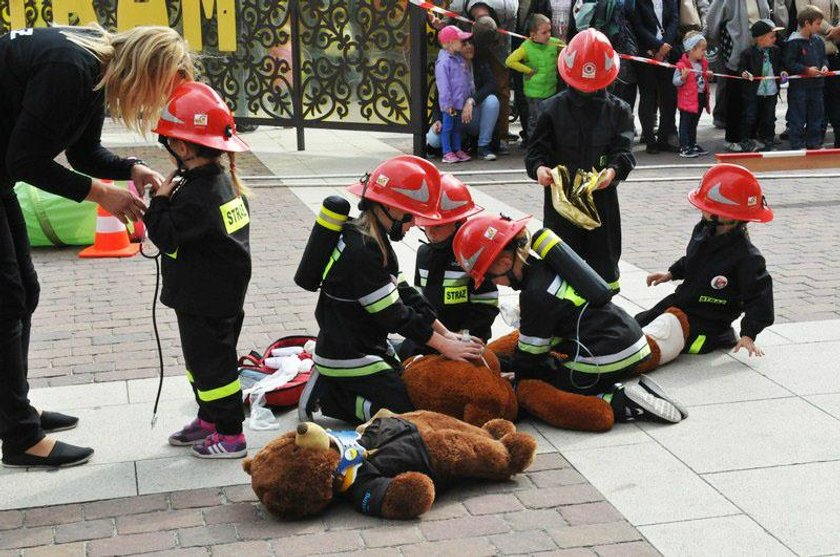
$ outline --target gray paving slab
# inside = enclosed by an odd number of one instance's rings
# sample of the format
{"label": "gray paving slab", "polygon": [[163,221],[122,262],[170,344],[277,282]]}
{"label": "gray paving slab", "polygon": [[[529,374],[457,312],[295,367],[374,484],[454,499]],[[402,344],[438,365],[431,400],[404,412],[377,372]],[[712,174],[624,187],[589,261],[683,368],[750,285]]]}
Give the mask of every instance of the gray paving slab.
{"label": "gray paving slab", "polygon": [[759,555],[766,557],[788,557],[796,555],[746,515],[738,515],[643,526],[639,529],[645,537],[665,555],[678,555],[684,557],[706,557],[713,555],[736,557],[749,557]]}
{"label": "gray paving slab", "polygon": [[704,479],[737,505],[763,528],[799,555],[814,555],[835,554],[840,546],[840,531],[835,527],[837,518],[840,514],[840,502],[836,496],[840,483],[840,461],[802,464],[795,466],[782,466],[704,475]]}
{"label": "gray paving slab", "polygon": [[565,450],[562,455],[585,477],[634,525],[639,525],[689,520],[737,513],[738,509],[663,446],[653,441],[643,443],[583,450]]}
{"label": "gray paving slab", "polygon": [[4,493],[0,501],[0,509],[12,509],[24,507],[36,507],[133,496],[138,494],[133,462],[118,462],[107,464],[90,463],[80,467],[64,469],[59,472],[53,471],[20,471],[16,469],[0,469],[0,492]]}
{"label": "gray paving slab", "polygon": [[803,399],[794,397],[693,407],[689,419],[672,428],[642,424],[642,429],[696,472],[703,473],[840,459],[840,421],[816,408]]}

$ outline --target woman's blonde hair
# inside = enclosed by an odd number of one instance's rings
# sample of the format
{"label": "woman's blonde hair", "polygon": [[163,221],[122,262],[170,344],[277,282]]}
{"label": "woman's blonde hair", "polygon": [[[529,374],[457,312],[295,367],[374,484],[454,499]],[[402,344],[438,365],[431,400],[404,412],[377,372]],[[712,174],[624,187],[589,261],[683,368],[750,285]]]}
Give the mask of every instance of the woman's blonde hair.
{"label": "woman's blonde hair", "polygon": [[180,81],[194,79],[195,61],[185,40],[171,28],[159,26],[141,26],[119,33],[110,33],[98,25],[94,24],[88,27],[61,27],[63,34],[72,42],[84,48],[99,60],[102,65],[102,75],[94,90],[104,90],[106,108],[114,119],[121,121],[125,126],[145,135],[157,121],[172,92]]}
{"label": "woman's blonde hair", "polygon": [[388,245],[383,235],[376,215],[374,212],[374,206],[370,206],[361,212],[360,216],[353,220],[353,224],[358,228],[363,235],[372,239],[377,245],[383,257],[383,268],[388,265],[389,255]]}

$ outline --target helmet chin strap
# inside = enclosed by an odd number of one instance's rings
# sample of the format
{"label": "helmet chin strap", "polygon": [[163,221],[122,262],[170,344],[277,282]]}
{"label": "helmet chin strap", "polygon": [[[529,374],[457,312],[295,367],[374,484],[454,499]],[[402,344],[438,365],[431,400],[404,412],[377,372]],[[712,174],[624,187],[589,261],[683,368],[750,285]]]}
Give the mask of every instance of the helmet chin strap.
{"label": "helmet chin strap", "polygon": [[400,219],[395,219],[390,213],[387,206],[380,204],[383,213],[391,220],[391,224],[388,230],[388,236],[391,241],[400,241],[404,238],[406,233],[403,229],[403,225],[411,221],[414,215],[407,213]]}
{"label": "helmet chin strap", "polygon": [[169,144],[168,137],[159,134],[158,142],[162,144],[171,156],[175,159],[178,169],[178,175],[182,175],[187,170],[184,163],[192,160],[196,158],[195,155],[191,155],[190,157],[183,159],[179,156]]}

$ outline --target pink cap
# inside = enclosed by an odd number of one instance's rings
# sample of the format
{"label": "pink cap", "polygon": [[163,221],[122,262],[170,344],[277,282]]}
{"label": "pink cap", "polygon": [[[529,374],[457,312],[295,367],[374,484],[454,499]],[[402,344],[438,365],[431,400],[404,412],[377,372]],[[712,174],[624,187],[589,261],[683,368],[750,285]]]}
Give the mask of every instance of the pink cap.
{"label": "pink cap", "polygon": [[438,38],[441,45],[444,45],[455,40],[464,40],[472,37],[472,33],[463,31],[453,25],[449,25],[439,31]]}

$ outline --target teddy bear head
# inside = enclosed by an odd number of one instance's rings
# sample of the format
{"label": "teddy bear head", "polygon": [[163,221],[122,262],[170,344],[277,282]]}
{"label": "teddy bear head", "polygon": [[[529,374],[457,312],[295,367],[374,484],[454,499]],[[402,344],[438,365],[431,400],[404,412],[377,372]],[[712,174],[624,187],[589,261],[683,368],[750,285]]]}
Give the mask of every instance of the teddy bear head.
{"label": "teddy bear head", "polygon": [[313,423],[300,423],[295,432],[288,432],[268,443],[251,458],[243,460],[243,468],[251,477],[253,491],[269,512],[283,519],[296,519],[316,514],[321,511],[332,501],[334,492],[334,473],[340,460],[339,452],[331,447],[329,437],[324,429]]}

